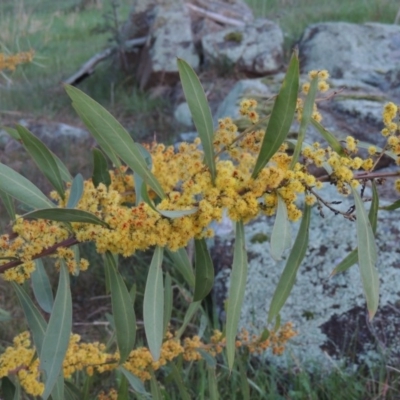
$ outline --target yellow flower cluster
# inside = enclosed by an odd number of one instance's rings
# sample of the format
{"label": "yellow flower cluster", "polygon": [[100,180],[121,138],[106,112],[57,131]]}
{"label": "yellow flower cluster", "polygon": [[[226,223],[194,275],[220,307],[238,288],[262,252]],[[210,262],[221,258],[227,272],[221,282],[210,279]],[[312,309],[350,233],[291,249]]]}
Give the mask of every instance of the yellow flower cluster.
{"label": "yellow flower cluster", "polygon": [[7,55],[3,53],[0,53],[0,71],[5,70],[7,70],[14,71],[19,64],[28,63],[32,61],[33,59],[34,53],[32,50],[28,52],[22,52],[11,55]]}
{"label": "yellow flower cluster", "polygon": [[18,378],[23,389],[29,394],[34,396],[38,396],[44,391],[44,384],[39,381],[40,376],[39,363],[39,359],[35,355],[36,351],[31,345],[29,332],[23,332],[14,338],[12,347],[7,347],[0,357],[0,378],[13,374]]}
{"label": "yellow flower cluster", "polygon": [[[326,81],[329,77],[328,71],[324,70],[316,71],[318,70],[313,70],[309,72],[308,76],[310,80],[315,79],[313,78],[318,78],[318,89],[321,93],[325,92],[329,89],[329,85]],[[297,118],[300,123],[301,120],[304,106],[304,102],[302,98],[298,98],[297,103],[296,112],[297,110]],[[311,117],[318,122],[322,121],[322,116],[318,111],[316,102],[313,106],[313,112]],[[306,95],[310,89],[310,82],[307,82],[302,85],[302,93]]]}
{"label": "yellow flower cluster", "polygon": [[246,116],[251,122],[255,124],[259,121],[259,116],[256,110],[255,110],[257,106],[257,101],[253,99],[245,99],[241,101],[240,106],[239,112],[242,116]]}
{"label": "yellow flower cluster", "polygon": [[99,400],[117,400],[118,398],[118,393],[116,389],[110,389],[107,393],[103,391],[100,392],[97,398]]}
{"label": "yellow flower cluster", "polygon": [[327,166],[331,169],[330,176],[331,182],[333,182],[341,194],[348,195],[348,185],[355,187],[359,186],[359,181],[355,179],[353,171],[362,169],[368,171],[373,167],[374,163],[371,158],[363,159],[359,157],[351,157],[350,153],[357,152],[357,142],[354,138],[350,136],[346,138],[347,155],[341,155],[335,152],[329,146],[325,149],[320,147],[319,143],[315,143],[313,146],[309,146],[304,149],[302,153],[305,159],[307,164],[314,164],[318,167]]}
{"label": "yellow flower cluster", "polygon": [[[214,356],[221,353],[226,344],[224,335],[219,331],[215,331],[209,344],[202,342],[198,336],[184,339],[182,343],[168,332],[162,345],[160,359],[155,362],[148,348],[141,347],[132,351],[123,366],[143,381],[151,379],[151,371],[156,371],[180,355],[188,362],[200,360],[202,356],[198,350],[202,349]],[[44,385],[39,381],[40,375],[40,360],[36,356],[35,348],[31,345],[30,334],[26,331],[14,338],[13,345],[7,348],[4,353],[0,355],[0,378],[15,373],[26,393],[39,397],[44,390]],[[96,372],[101,373],[114,370],[118,366],[119,352],[107,353],[105,345],[97,342],[91,343],[82,343],[79,335],[72,334],[63,364],[63,370],[64,378],[69,378],[77,371],[84,371],[90,376]],[[287,323],[276,332],[271,331],[267,339],[263,339],[259,336],[254,335],[250,336],[243,330],[237,341],[237,347],[246,347],[252,352],[260,353],[271,348],[274,355],[282,355],[286,344],[296,334],[291,323]],[[101,392],[98,399],[114,399],[114,391],[112,389],[108,394]]]}
{"label": "yellow flower cluster", "polygon": [[[290,220],[297,221],[302,215],[295,203],[298,194],[318,185],[316,178],[297,165],[294,171],[290,169],[291,156],[287,154],[287,147],[284,143],[267,166],[261,171],[256,179],[251,178],[264,135],[263,131],[250,129],[245,135],[239,134],[236,126],[229,117],[219,122],[214,144],[217,151],[224,149],[230,154],[230,160],[217,158],[215,186],[212,182],[211,176],[203,161],[204,154],[199,148],[199,139],[192,144],[182,143],[177,151],[158,143],[147,147],[152,157],[153,172],[168,196],[154,206],[160,211],[195,211],[177,218],[167,218],[144,202],[133,207],[136,196],[134,179],[125,166],[111,172],[111,185],[107,188],[103,183],[95,187],[91,180],[85,181],[83,194],[76,208],[92,213],[105,222],[107,226],[73,222],[68,228],[65,224],[41,220],[35,221],[18,218],[13,228],[14,240],[5,234],[0,240],[0,257],[10,257],[0,261],[0,266],[13,258],[25,263],[15,268],[8,269],[4,275],[5,279],[23,282],[35,268],[31,261],[43,251],[71,237],[80,242],[93,241],[99,253],[110,252],[127,256],[154,246],[167,247],[173,251],[183,247],[193,238],[206,238],[214,235],[209,226],[212,221],[220,221],[225,208],[231,220],[248,222],[261,213],[271,216],[276,212],[278,194],[285,200]],[[88,261],[82,260],[77,264],[72,250],[60,247],[53,253],[65,261],[71,273],[88,268]],[[63,200],[55,191],[50,194],[61,208],[66,206],[70,193],[69,187]],[[251,109],[256,103],[248,99],[243,108]],[[156,194],[149,190],[149,198],[156,198]]]}

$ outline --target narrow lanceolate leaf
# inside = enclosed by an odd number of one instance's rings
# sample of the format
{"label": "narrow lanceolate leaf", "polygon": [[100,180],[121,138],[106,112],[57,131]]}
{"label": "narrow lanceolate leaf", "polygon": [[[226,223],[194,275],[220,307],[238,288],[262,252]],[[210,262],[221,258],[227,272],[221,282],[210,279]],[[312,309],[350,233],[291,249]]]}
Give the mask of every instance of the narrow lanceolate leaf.
{"label": "narrow lanceolate leaf", "polygon": [[180,217],[194,214],[198,211],[198,207],[187,210],[174,210],[170,211],[166,210],[162,210],[156,209],[160,214],[168,218],[172,219],[176,218],[180,218]]}
{"label": "narrow lanceolate leaf", "polygon": [[233,368],[236,345],[236,336],[244,297],[247,278],[248,267],[247,260],[247,255],[245,247],[245,239],[243,221],[236,222],[236,235],[234,249],[234,254],[232,270],[228,295],[226,330],[226,345],[228,364],[230,371]]}
{"label": "narrow lanceolate leaf", "polygon": [[4,322],[8,321],[12,319],[10,312],[7,311],[1,308],[0,309],[0,322]]}
{"label": "narrow lanceolate leaf", "polygon": [[278,95],[275,101],[268,124],[258,157],[252,174],[252,178],[256,178],[259,172],[263,169],[285,140],[291,126],[295,112],[299,85],[299,61],[297,53],[294,52],[291,59],[287,72]]}
{"label": "narrow lanceolate leaf", "polygon": [[167,248],[167,252],[173,263],[173,265],[179,272],[183,277],[188,284],[193,288],[195,285],[195,278],[192,266],[189,257],[185,248],[181,248],[173,252]]}
{"label": "narrow lanceolate leaf", "polygon": [[88,223],[108,227],[108,224],[103,221],[91,213],[86,211],[74,209],[53,208],[51,209],[43,209],[31,212],[24,215],[24,219],[44,219],[61,222],[73,222]]}
{"label": "narrow lanceolate leaf", "polygon": [[306,204],[304,211],[300,227],[294,244],[281,277],[275,290],[270,306],[268,318],[268,323],[271,323],[273,319],[277,316],[289,296],[295,282],[297,272],[306,252],[309,238],[309,230],[311,215],[311,207]]}
{"label": "narrow lanceolate leaf", "polygon": [[270,247],[271,256],[276,260],[280,260],[282,258],[283,252],[291,246],[291,226],[289,222],[287,211],[287,207],[285,201],[278,194],[278,200],[277,211],[275,220],[271,236]]}
{"label": "narrow lanceolate leaf", "polygon": [[352,192],[355,202],[357,219],[356,220],[358,251],[358,261],[364,292],[366,298],[370,321],[373,318],[377,310],[379,302],[379,277],[376,269],[377,253],[374,235],[371,224],[366,213],[362,199],[356,190],[352,188]]}
{"label": "narrow lanceolate leaf", "polygon": [[[372,227],[373,233],[375,234],[377,227],[377,218],[379,206],[379,198],[375,182],[372,180],[372,192],[373,194],[372,201],[368,216],[370,222]],[[347,255],[335,268],[332,272],[331,276],[344,272],[358,262],[358,248],[356,248]]]}
{"label": "narrow lanceolate leaf", "polygon": [[190,400],[191,398],[188,392],[188,389],[183,380],[182,373],[175,364],[176,363],[171,363],[171,375],[175,383],[178,388],[180,397],[183,400]]}
{"label": "narrow lanceolate leaf", "polygon": [[163,329],[163,338],[168,330],[168,326],[171,318],[173,305],[173,293],[172,286],[171,277],[169,273],[166,273],[164,287],[164,308]]}
{"label": "narrow lanceolate leaf", "polygon": [[107,160],[102,152],[98,149],[94,148],[92,151],[93,155],[93,166],[94,164],[93,171],[92,180],[95,187],[102,183],[107,187],[111,184],[111,179],[108,167]]}
{"label": "narrow lanceolate leaf", "polygon": [[144,396],[149,397],[150,395],[146,390],[143,383],[137,376],[133,374],[122,366],[119,366],[117,369],[124,374],[133,390],[137,393]]}
{"label": "narrow lanceolate leaf", "polygon": [[57,163],[49,149],[34,135],[21,125],[17,125],[17,130],[25,148],[40,170],[50,182],[62,199],[65,193],[64,185]]}
{"label": "narrow lanceolate leaf", "polygon": [[211,257],[208,249],[206,243],[205,239],[195,240],[195,283],[194,296],[193,301],[195,302],[200,301],[206,297],[210,292],[213,286],[214,278],[214,269]]}
{"label": "narrow lanceolate leaf", "polygon": [[45,312],[50,313],[52,309],[54,300],[53,295],[52,289],[47,273],[44,267],[41,259],[35,259],[35,271],[31,275],[32,286],[35,297],[39,305]]}
{"label": "narrow lanceolate leaf", "polygon": [[12,169],[5,165],[0,163],[0,190],[21,202],[35,209],[54,207],[56,205],[50,201],[36,186],[27,179]]}
{"label": "narrow lanceolate leaf", "polygon": [[47,324],[45,320],[40,312],[34,304],[26,292],[18,283],[12,282],[12,285],[17,295],[20,302],[30,329],[32,333],[32,337],[38,354],[42,353],[41,352],[42,346],[44,338],[46,332]]}
{"label": "narrow lanceolate leaf", "polygon": [[11,220],[14,220],[15,218],[15,209],[13,201],[13,198],[8,194],[2,191],[0,191],[0,198],[7,212],[7,213]]}
{"label": "narrow lanceolate leaf", "polygon": [[120,364],[124,363],[128,357],[134,346],[136,335],[136,319],[130,295],[121,275],[120,274],[117,269],[117,265],[113,256],[110,252],[107,252],[105,258],[105,266],[108,270],[110,281],[110,286],[112,305],[112,309],[114,318],[118,347],[120,355]]}
{"label": "narrow lanceolate leaf", "polygon": [[340,155],[345,155],[345,154],[344,150],[339,141],[336,137],[321,125],[320,123],[313,119],[311,119],[311,123],[332,148],[334,151]]}
{"label": "narrow lanceolate leaf", "polygon": [[380,207],[381,210],[390,211],[396,210],[396,209],[400,208],[400,200],[398,200],[396,201],[390,205],[388,206],[384,206]]}
{"label": "narrow lanceolate leaf", "polygon": [[311,80],[309,91],[306,97],[302,114],[301,122],[296,145],[291,161],[290,168],[293,169],[297,162],[302,149],[302,145],[304,140],[307,128],[312,116],[314,104],[318,86],[318,77],[316,77]]}
{"label": "narrow lanceolate leaf", "polygon": [[[141,201],[145,201],[148,205],[149,204],[154,210],[155,208],[148,195],[146,186],[143,182],[143,179],[136,173],[134,173],[134,177],[135,193],[136,197],[135,202],[137,207]],[[144,147],[139,144],[135,143],[139,150],[143,156],[150,171],[151,171],[152,167],[152,161],[151,154]],[[142,194],[145,190],[145,199],[142,198]]]}
{"label": "narrow lanceolate leaf", "polygon": [[47,328],[39,358],[40,358],[40,369],[44,371],[45,375],[45,390],[42,396],[44,400],[49,397],[62,371],[62,366],[68,346],[70,338],[72,326],[72,304],[68,270],[63,260],[61,260],[60,277],[57,292],[54,303],[53,308]]}
{"label": "narrow lanceolate leaf", "polygon": [[153,371],[149,372],[151,373],[150,387],[152,398],[154,400],[163,400],[164,398],[164,397],[161,392],[160,386],[155,376]]}
{"label": "narrow lanceolate leaf", "polygon": [[217,400],[219,399],[218,386],[217,381],[216,372],[215,368],[207,368],[208,372],[208,377],[209,397],[210,400]]}
{"label": "narrow lanceolate leaf", "polygon": [[161,186],[153,174],[148,168],[145,159],[129,134],[117,120],[103,107],[80,90],[72,86],[66,85],[66,91],[73,102],[73,106],[79,115],[84,117],[83,121],[91,132],[104,151],[111,149],[119,157],[135,172],[139,174],[144,181],[155,191],[160,198],[164,198],[165,194]]}
{"label": "narrow lanceolate leaf", "polygon": [[[60,160],[58,156],[54,154],[51,150],[49,150],[57,164],[61,177],[64,182],[68,182],[72,181],[72,177],[64,163]],[[22,142],[20,135],[16,129],[8,128],[3,128],[8,134],[16,140]]]}
{"label": "narrow lanceolate leaf", "polygon": [[187,311],[185,314],[184,320],[181,327],[180,327],[175,336],[178,340],[181,337],[185,330],[187,326],[200,307],[202,302],[198,301],[196,302],[192,302],[189,306]]}
{"label": "narrow lanceolate leaf", "polygon": [[82,176],[79,172],[73,180],[72,183],[70,190],[70,193],[66,207],[67,208],[72,209],[76,207],[80,200],[82,196],[84,189],[84,181]]}
{"label": "narrow lanceolate leaf", "polygon": [[210,171],[213,183],[215,180],[216,172],[216,168],[214,156],[213,141],[214,132],[212,114],[203,88],[196,74],[190,65],[185,61],[181,59],[177,61],[181,82],[185,96],[187,102],[192,116],[193,121],[199,136],[204,150],[205,162]]}
{"label": "narrow lanceolate leaf", "polygon": [[163,274],[161,266],[163,257],[163,248],[158,246],[155,249],[148,274],[145,288],[143,304],[143,315],[145,332],[149,349],[155,362],[159,359],[160,355],[163,337],[164,292],[163,285]]}
{"label": "narrow lanceolate leaf", "polygon": [[61,371],[56,382],[56,383],[53,388],[51,395],[51,399],[54,400],[65,400],[64,385],[64,379],[62,371]]}

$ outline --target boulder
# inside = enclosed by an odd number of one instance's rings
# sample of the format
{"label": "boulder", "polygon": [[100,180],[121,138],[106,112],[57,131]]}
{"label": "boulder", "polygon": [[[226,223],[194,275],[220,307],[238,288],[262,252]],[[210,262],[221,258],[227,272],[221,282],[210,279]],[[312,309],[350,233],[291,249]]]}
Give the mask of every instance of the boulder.
{"label": "boulder", "polygon": [[[266,353],[266,357],[275,363],[285,366],[295,363],[304,366],[318,365],[322,368],[329,369],[337,363],[348,362],[356,363],[371,362],[383,351],[389,360],[397,364],[400,360],[399,314],[400,310],[399,291],[400,286],[398,237],[400,232],[397,220],[391,213],[383,211],[379,213],[379,221],[376,235],[379,257],[377,265],[380,277],[380,306],[377,314],[373,320],[369,322],[358,269],[356,265],[345,272],[329,278],[333,269],[356,245],[357,237],[355,223],[348,220],[325,209],[323,219],[315,206],[312,215],[308,250],[298,272],[296,282],[290,296],[280,313],[282,322],[292,321],[299,334],[290,343],[284,356],[279,359]],[[248,224],[245,229],[249,268],[245,296],[239,326],[248,329],[255,333],[260,333],[266,325],[269,306],[276,286],[285,265],[285,261],[275,262],[269,254],[269,238],[271,234],[274,218],[261,217],[258,221]],[[216,244],[214,251],[217,272],[215,293],[221,319],[224,318],[224,303],[229,285],[229,269],[232,259],[232,247],[233,237]],[[324,199],[342,201],[338,208],[343,211],[348,210],[354,203],[350,197],[344,197],[336,192],[334,187],[327,185],[321,192]],[[293,241],[297,232],[299,223],[293,223]],[[366,188],[366,197],[371,196]]]}
{"label": "boulder", "polygon": [[400,26],[394,25],[375,23],[355,24],[343,22],[311,24],[305,31],[299,44],[302,71],[308,71],[314,69],[328,69],[334,78],[342,78],[360,81],[385,89],[389,87],[388,75],[399,66],[400,58]]}
{"label": "boulder", "polygon": [[193,122],[190,110],[187,102],[184,102],[179,104],[176,108],[174,112],[174,116],[175,118],[179,123],[188,127],[193,127]]}
{"label": "boulder", "polygon": [[196,51],[193,41],[189,11],[185,5],[183,0],[174,0],[172,1],[164,1],[152,9],[152,23],[149,34],[147,43],[141,52],[138,68],[138,78],[142,89],[147,87],[150,83],[152,87],[156,84],[174,83],[178,80],[178,76],[177,58],[182,58],[194,68],[199,67],[199,56]]}
{"label": "boulder", "polygon": [[240,26],[227,28],[219,32],[203,36],[202,40],[202,44],[205,62],[210,64],[218,62],[226,62],[235,66],[238,70],[255,75],[261,75],[270,74],[276,72],[281,68],[283,59],[283,34],[279,26],[275,23],[266,19],[257,19],[242,27]]}

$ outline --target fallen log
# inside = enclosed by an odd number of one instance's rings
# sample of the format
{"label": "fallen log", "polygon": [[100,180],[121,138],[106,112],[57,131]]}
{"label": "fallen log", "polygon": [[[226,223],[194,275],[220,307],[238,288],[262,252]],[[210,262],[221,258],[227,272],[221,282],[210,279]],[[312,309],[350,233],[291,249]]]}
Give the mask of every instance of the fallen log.
{"label": "fallen log", "polygon": [[[92,57],[80,67],[80,69],[67,79],[63,81],[63,83],[75,86],[94,73],[96,65],[108,58],[112,55],[117,51],[118,47],[114,46],[104,50],[96,54]],[[147,37],[140,37],[142,38],[133,39],[126,41],[123,45],[123,50],[128,50],[132,48],[144,45],[147,41]]]}

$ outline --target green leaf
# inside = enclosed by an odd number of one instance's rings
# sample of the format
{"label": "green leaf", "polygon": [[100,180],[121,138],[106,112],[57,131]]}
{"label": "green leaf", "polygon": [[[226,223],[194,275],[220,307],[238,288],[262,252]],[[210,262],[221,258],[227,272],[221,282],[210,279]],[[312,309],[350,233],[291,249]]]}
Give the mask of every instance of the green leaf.
{"label": "green leaf", "polygon": [[179,391],[179,395],[182,400],[191,400],[191,398],[187,390],[187,388],[182,378],[182,374],[175,364],[176,363],[171,363],[171,367],[172,371],[171,374],[177,387]]}
{"label": "green leaf", "polygon": [[18,284],[12,281],[12,285],[17,295],[23,309],[29,327],[32,333],[32,337],[38,354],[40,354],[47,327],[47,324],[45,320],[42,315],[23,288]]}
{"label": "green leaf", "polygon": [[339,141],[335,136],[322,126],[320,123],[313,119],[311,119],[311,123],[321,135],[328,143],[334,151],[340,155],[345,156],[345,154],[344,150]]}
{"label": "green leaf", "polygon": [[0,190],[3,191],[12,197],[32,208],[37,209],[55,207],[55,204],[50,201],[36,186],[27,179],[12,169],[5,165],[0,163]]}
{"label": "green leaf", "polygon": [[13,198],[5,192],[1,191],[0,192],[0,198],[11,220],[14,220],[15,218],[16,212],[15,214],[15,209],[13,201]]}
{"label": "green leaf", "polygon": [[120,380],[120,384],[118,390],[118,400],[129,400],[128,384],[128,380],[127,379],[123,374]]}
{"label": "green leaf", "polygon": [[124,374],[133,390],[137,393],[143,395],[147,397],[151,396],[150,395],[146,390],[143,383],[139,378],[123,367],[119,366],[117,369]]}
{"label": "green leaf", "polygon": [[397,209],[400,208],[400,200],[398,200],[396,201],[390,205],[389,206],[385,206],[379,207],[379,209],[387,211],[392,211]]}
{"label": "green leaf", "polygon": [[247,376],[247,372],[244,363],[245,363],[239,356],[237,359],[237,363],[239,371],[240,377],[240,384],[242,395],[243,400],[250,400],[250,387]]}
{"label": "green leaf", "polygon": [[[379,198],[375,182],[372,180],[372,190],[373,194],[372,201],[368,216],[370,222],[374,233],[375,234],[377,226],[377,221],[378,209],[380,209],[379,204]],[[335,268],[331,273],[331,277],[337,274],[345,271],[351,267],[358,262],[358,248],[356,248],[347,255]]]}
{"label": "green leaf", "polygon": [[82,396],[82,392],[71,382],[66,380],[64,383],[65,396],[65,400],[82,400],[85,398]]}
{"label": "green leaf", "polygon": [[51,313],[54,301],[53,296],[52,288],[48,276],[44,267],[41,259],[35,259],[35,271],[31,275],[32,286],[33,290],[36,300],[44,312]]}
{"label": "green leaf", "polygon": [[187,311],[185,314],[184,320],[181,327],[180,327],[175,336],[178,340],[181,337],[185,330],[187,326],[200,307],[201,306],[201,302],[199,301],[195,301],[197,302],[192,302],[189,306]]}
{"label": "green leaf", "polygon": [[17,125],[17,130],[25,148],[40,170],[50,182],[62,199],[64,199],[65,193],[64,185],[57,163],[49,149],[34,135],[21,125]]}
{"label": "green leaf", "polygon": [[183,277],[190,287],[194,288],[195,284],[195,278],[192,266],[186,250],[185,248],[181,248],[173,252],[167,248],[167,252],[173,263],[173,265]]}
{"label": "green leaf", "polygon": [[307,127],[312,117],[315,99],[318,87],[318,77],[316,77],[311,80],[309,91],[307,95],[305,100],[304,105],[300,127],[298,136],[297,141],[290,165],[290,169],[293,169],[297,162],[302,149],[302,145],[306,134]]}
{"label": "green leaf", "polygon": [[150,385],[151,393],[153,400],[164,400],[164,398],[162,395],[159,384],[156,379],[153,371],[151,371],[151,376]]}
{"label": "green leaf", "polygon": [[[68,182],[72,181],[72,178],[67,168],[64,163],[60,160],[58,156],[54,154],[51,150],[49,150],[51,153],[53,157],[56,162],[61,175],[61,177],[64,182]],[[16,140],[18,141],[22,141],[20,136],[17,130],[16,129],[8,128],[3,128],[8,134]]]}
{"label": "green leaf", "polygon": [[362,199],[356,190],[352,188],[352,193],[354,197],[357,217],[356,222],[357,235],[358,253],[358,261],[364,292],[366,298],[370,321],[373,318],[377,310],[379,303],[379,277],[376,269],[377,253],[374,235],[371,224],[366,213]]}
{"label": "green leaf", "polygon": [[68,270],[64,261],[61,259],[60,275],[58,287],[52,311],[47,328],[39,358],[40,358],[40,369],[45,372],[45,390],[42,396],[45,400],[50,396],[62,370],[62,366],[69,343],[72,326],[72,304]]}
{"label": "green leaf", "polygon": [[62,371],[61,372],[58,377],[57,381],[51,393],[51,399],[54,400],[64,400],[64,379]]}
{"label": "green leaf", "polygon": [[10,312],[7,311],[1,308],[0,309],[0,322],[6,322],[12,319]]}
{"label": "green leaf", "polygon": [[286,249],[290,248],[291,244],[291,226],[289,222],[287,211],[287,207],[285,202],[278,193],[278,202],[276,216],[271,236],[270,244],[270,248],[271,255],[274,260],[280,260],[283,254]]}
{"label": "green leaf", "polygon": [[219,398],[218,387],[216,375],[216,370],[213,368],[207,368],[208,372],[208,379],[209,395],[209,399],[212,400],[218,400]]}
{"label": "green leaf", "polygon": [[94,148],[92,151],[93,155],[93,166],[94,164],[93,171],[92,180],[95,187],[98,187],[99,184],[102,183],[107,187],[109,187],[111,183],[111,179],[108,167],[107,161],[103,153],[98,149]]}
{"label": "green leaf", "polygon": [[[136,173],[134,173],[134,183],[135,187],[136,199],[135,203],[137,207],[141,201],[145,201],[149,206],[156,210],[147,192],[147,187],[143,183],[142,178]],[[144,147],[139,144],[135,143],[143,156],[150,171],[151,171],[152,167],[152,161],[151,154]],[[142,194],[145,190],[145,199],[142,198]]]}
{"label": "green leaf", "polygon": [[216,168],[214,155],[213,142],[214,134],[212,114],[203,88],[196,74],[190,65],[185,61],[181,59],[177,61],[181,83],[192,117],[195,126],[202,143],[205,158],[205,162],[210,171],[213,183],[215,181],[216,173]]}
{"label": "green leaf", "polygon": [[80,90],[72,86],[66,85],[65,88],[69,96],[73,102],[73,106],[79,115],[83,117],[83,121],[91,132],[100,146],[108,154],[105,148],[109,151],[109,147],[119,157],[151,187],[157,194],[160,198],[164,198],[165,194],[161,186],[153,174],[148,168],[145,159],[129,134],[117,120],[103,107]]}
{"label": "green leaf", "polygon": [[158,246],[155,249],[147,277],[143,303],[143,316],[145,332],[148,346],[154,360],[156,361],[159,359],[160,355],[163,338],[163,325],[164,299],[163,278],[163,274],[161,266],[163,258],[163,248]]}
{"label": "green leaf", "polygon": [[268,323],[271,323],[273,319],[277,316],[285,303],[290,293],[295,282],[297,271],[305,255],[307,249],[309,237],[309,230],[311,215],[311,207],[306,204],[304,211],[300,227],[294,244],[281,277],[275,290],[271,303],[268,316]]}
{"label": "green leaf", "polygon": [[207,248],[205,239],[195,239],[195,283],[194,296],[193,301],[195,302],[200,301],[206,297],[210,292],[213,286],[214,280],[214,269],[211,257]]}
{"label": "green leaf", "polygon": [[4,399],[5,400],[14,400],[17,390],[15,386],[11,380],[6,376],[1,377],[1,393]]}
{"label": "green leaf", "polygon": [[108,227],[108,224],[103,221],[91,213],[86,211],[74,209],[53,208],[51,209],[43,209],[31,212],[24,215],[24,219],[44,219],[62,222],[73,222],[88,223]]}
{"label": "green leaf", "polygon": [[164,309],[163,330],[163,338],[167,332],[169,323],[171,318],[173,306],[173,292],[172,288],[171,277],[169,273],[167,272],[165,277],[164,290]]}
{"label": "green leaf", "polygon": [[256,163],[252,174],[252,178],[256,178],[260,171],[263,169],[285,140],[291,126],[295,112],[299,85],[299,62],[297,53],[294,52],[291,59],[287,72],[278,95],[275,101]]}
{"label": "green leaf", "polygon": [[72,183],[70,190],[70,193],[66,207],[66,208],[73,209],[76,207],[80,200],[82,196],[84,189],[84,181],[82,176],[79,172],[73,180]]}
{"label": "green leaf", "polygon": [[226,349],[229,369],[232,370],[234,362],[236,346],[236,336],[246,287],[248,267],[247,259],[247,255],[245,247],[245,243],[244,226],[242,221],[238,221],[236,224],[236,234],[234,248],[234,255],[228,296],[226,326]]}
{"label": "green leaf", "polygon": [[115,324],[118,348],[120,355],[120,359],[119,363],[123,364],[127,359],[134,346],[136,335],[136,318],[129,292],[120,274],[117,269],[117,265],[114,256],[107,250],[105,257],[105,266],[109,271],[112,308]]}

